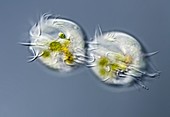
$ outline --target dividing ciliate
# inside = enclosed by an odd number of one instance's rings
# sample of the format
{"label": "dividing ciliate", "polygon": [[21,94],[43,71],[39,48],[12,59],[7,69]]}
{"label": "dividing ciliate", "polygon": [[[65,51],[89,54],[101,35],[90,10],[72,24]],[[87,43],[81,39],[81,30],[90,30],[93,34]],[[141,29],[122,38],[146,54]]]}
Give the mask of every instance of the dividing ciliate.
{"label": "dividing ciliate", "polygon": [[79,66],[82,65],[86,66],[91,69],[100,80],[105,83],[119,88],[122,87],[132,87],[137,84],[145,89],[150,89],[144,85],[144,81],[146,81],[146,78],[154,78],[160,75],[160,72],[149,68],[149,63],[148,58],[158,53],[158,51],[149,53],[145,53],[143,48],[136,38],[126,33],[119,31],[112,31],[103,33],[100,27],[96,30],[95,35],[93,40],[89,41],[85,41],[85,35],[81,27],[73,21],[59,17],[49,14],[44,14],[36,24],[31,28],[29,32],[30,38],[29,42],[21,42],[20,44],[28,47],[32,54],[27,62],[32,62],[38,59],[42,63],[49,68],[58,71],[62,72],[66,72],[70,71]]}

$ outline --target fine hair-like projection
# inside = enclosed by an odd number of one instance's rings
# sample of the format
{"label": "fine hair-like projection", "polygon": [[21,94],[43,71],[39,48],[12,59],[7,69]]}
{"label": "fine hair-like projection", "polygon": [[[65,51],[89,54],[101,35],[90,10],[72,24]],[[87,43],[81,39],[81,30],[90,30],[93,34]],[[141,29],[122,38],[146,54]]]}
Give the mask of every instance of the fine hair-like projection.
{"label": "fine hair-like projection", "polygon": [[142,47],[138,41],[132,36],[126,33],[118,31],[113,31],[102,33],[101,29],[99,26],[95,34],[94,39],[90,42],[89,43],[89,49],[88,53],[92,54],[94,56],[95,60],[91,68],[92,70],[100,80],[109,85],[117,87],[130,87],[134,85],[134,84],[138,84],[139,85],[145,89],[149,89],[148,87],[144,85],[144,81],[146,77],[154,78],[155,77],[160,75],[160,71],[154,71],[153,73],[149,73],[149,71],[147,71],[147,66],[148,62],[146,61],[147,57],[149,57],[159,52],[148,53],[144,53]]}
{"label": "fine hair-like projection", "polygon": [[26,42],[19,43],[25,46],[28,46],[31,51],[33,55],[29,61],[27,62],[32,62],[38,59],[45,65],[48,67],[58,71],[69,71],[76,67],[80,64],[83,64],[85,60],[85,51],[84,46],[85,48],[84,39],[85,37],[83,32],[80,26],[74,22],[68,19],[61,18],[50,14],[46,14],[42,15],[38,23],[37,23],[33,26],[29,32],[30,36],[30,42]]}

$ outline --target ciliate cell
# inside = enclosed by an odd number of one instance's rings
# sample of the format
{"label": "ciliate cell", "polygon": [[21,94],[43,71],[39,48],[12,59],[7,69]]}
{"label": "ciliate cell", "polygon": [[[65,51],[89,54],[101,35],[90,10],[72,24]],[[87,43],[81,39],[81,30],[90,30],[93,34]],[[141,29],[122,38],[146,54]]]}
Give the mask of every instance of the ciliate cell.
{"label": "ciliate cell", "polygon": [[81,27],[77,24],[71,20],[59,17],[49,14],[44,14],[36,24],[30,29],[29,34],[30,37],[28,42],[21,43],[22,45],[27,46],[32,53],[32,55],[28,62],[32,62],[38,59],[42,63],[49,68],[58,71],[62,72],[66,72],[70,71],[79,66],[82,65],[89,67],[101,81],[105,83],[119,88],[122,87],[132,87],[136,84],[146,89],[149,88],[145,86],[144,81],[146,81],[146,78],[153,78],[160,75],[159,71],[152,69],[152,71],[149,67],[148,57],[156,54],[157,52],[148,53],[144,52],[144,48],[141,45],[136,38],[127,33],[119,31],[111,31],[102,33],[100,27],[97,29],[93,40],[89,41],[85,41],[85,36]]}
{"label": "ciliate cell", "polygon": [[85,48],[84,40],[85,36],[80,26],[74,22],[68,19],[61,18],[50,14],[45,14],[43,15],[42,15],[39,21],[33,26],[29,32],[30,36],[30,42],[22,43],[20,44],[27,46],[28,46],[32,53],[32,56],[30,60],[29,58],[29,62],[31,62],[37,59],[38,59],[46,66],[55,70],[61,71],[69,71],[75,68],[81,64],[84,63],[85,57],[85,51],[84,46]]}
{"label": "ciliate cell", "polygon": [[149,53],[147,54],[143,52],[143,49],[138,41],[132,36],[126,33],[118,31],[113,31],[102,33],[100,26],[99,28],[96,32],[94,39],[90,42],[89,43],[88,53],[94,56],[95,60],[91,66],[92,71],[93,71],[100,80],[107,84],[117,87],[130,87],[135,85],[133,84],[137,84],[141,86],[146,89],[148,89],[149,88],[144,85],[144,81],[146,77],[152,77],[152,78],[157,76],[161,73],[158,71],[153,71],[153,73],[149,73],[147,68],[147,64],[148,64],[146,60],[149,56],[156,54],[158,52]]}

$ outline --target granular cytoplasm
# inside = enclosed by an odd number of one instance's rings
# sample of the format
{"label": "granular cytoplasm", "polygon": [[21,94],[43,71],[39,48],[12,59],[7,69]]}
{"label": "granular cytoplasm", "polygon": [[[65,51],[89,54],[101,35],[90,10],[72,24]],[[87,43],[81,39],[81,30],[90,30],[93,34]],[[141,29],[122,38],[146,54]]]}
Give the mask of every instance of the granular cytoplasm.
{"label": "granular cytoplasm", "polygon": [[45,14],[41,16],[40,21],[33,26],[29,32],[30,36],[30,42],[22,43],[21,44],[29,47],[33,55],[29,61],[30,62],[34,61],[34,60],[38,59],[46,66],[55,70],[61,71],[70,71],[78,66],[84,62],[85,51],[84,46],[85,48],[84,40],[85,36],[80,26],[74,22],[68,19],[66,19],[54,16],[50,14]]}
{"label": "granular cytoplasm", "polygon": [[147,71],[147,65],[148,63],[146,61],[147,57],[151,56],[157,53],[158,52],[149,53],[147,54],[143,52],[143,49],[139,42],[132,36],[126,33],[118,31],[113,31],[102,33],[102,32],[99,26],[98,32],[97,30],[94,39],[90,42],[89,43],[89,49],[88,53],[92,54],[95,58],[95,62],[93,63],[93,67],[91,67],[92,70],[100,80],[107,84],[117,87],[130,87],[134,85],[134,84],[138,84],[142,87],[146,89],[148,89],[149,88],[145,86],[143,80],[144,82],[145,77],[154,77],[159,76],[160,72],[158,71],[154,71],[153,73],[149,73],[149,71]]}

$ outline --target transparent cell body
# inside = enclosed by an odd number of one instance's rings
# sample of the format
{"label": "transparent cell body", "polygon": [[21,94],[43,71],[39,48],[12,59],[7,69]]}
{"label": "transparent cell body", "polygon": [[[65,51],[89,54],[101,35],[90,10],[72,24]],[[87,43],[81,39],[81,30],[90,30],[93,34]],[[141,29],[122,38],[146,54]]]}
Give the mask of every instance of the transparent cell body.
{"label": "transparent cell body", "polygon": [[46,66],[54,70],[56,70],[62,72],[67,72],[77,67],[82,63],[84,62],[84,57],[85,53],[84,46],[84,40],[85,36],[80,26],[74,22],[68,19],[66,19],[54,16],[50,14],[45,14],[40,18],[39,22],[34,25],[31,29],[29,35],[30,33],[30,42],[22,43],[21,44],[29,47],[33,55],[29,60],[29,62],[31,62],[37,59]]}
{"label": "transparent cell body", "polygon": [[97,77],[98,78],[106,84],[116,87],[120,88],[121,87],[132,87],[136,84],[137,84],[146,89],[148,89],[149,88],[144,85],[145,78],[147,77],[152,78],[157,76],[161,73],[158,71],[154,71],[150,74],[147,70],[148,62],[146,61],[147,57],[149,57],[157,53],[158,52],[148,53],[147,54],[143,52],[143,49],[138,41],[132,36],[126,33],[118,31],[113,31],[102,33],[100,27],[96,32],[94,39],[90,42],[89,43],[89,47],[88,52],[89,54],[94,56],[95,60],[91,68]]}

